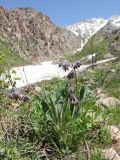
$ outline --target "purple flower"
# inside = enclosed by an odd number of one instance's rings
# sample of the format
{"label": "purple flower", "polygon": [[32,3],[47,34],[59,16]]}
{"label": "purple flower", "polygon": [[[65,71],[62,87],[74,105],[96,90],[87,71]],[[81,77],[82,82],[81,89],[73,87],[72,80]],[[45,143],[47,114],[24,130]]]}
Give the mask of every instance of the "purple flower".
{"label": "purple flower", "polygon": [[77,64],[75,63],[74,62],[73,67],[74,70],[78,68]]}
{"label": "purple flower", "polygon": [[7,95],[8,95],[9,98],[14,99],[17,101],[19,99],[21,99],[20,93],[18,89],[15,87],[13,87],[13,88],[9,90]]}
{"label": "purple flower", "polygon": [[76,63],[76,64],[79,68],[81,66],[81,62],[78,60]]}
{"label": "purple flower", "polygon": [[81,62],[79,60],[73,64],[73,68],[76,69],[77,69],[81,66]]}
{"label": "purple flower", "polygon": [[70,70],[69,69],[70,65],[71,66],[69,62],[67,60],[63,60],[59,63],[59,67],[62,67],[64,71]]}
{"label": "purple flower", "polygon": [[67,76],[68,79],[72,79],[75,78],[75,73],[73,69]]}
{"label": "purple flower", "polygon": [[70,98],[70,104],[74,105],[75,106],[79,105],[78,104],[78,99],[74,96],[76,95],[71,95]]}

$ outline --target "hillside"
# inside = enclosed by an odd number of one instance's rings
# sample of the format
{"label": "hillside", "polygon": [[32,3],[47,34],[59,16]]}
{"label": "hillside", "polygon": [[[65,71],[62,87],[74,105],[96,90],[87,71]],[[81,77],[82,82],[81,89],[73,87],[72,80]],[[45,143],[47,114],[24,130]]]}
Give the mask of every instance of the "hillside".
{"label": "hillside", "polygon": [[44,15],[41,13],[36,11],[36,10],[28,8],[21,8],[12,10],[8,10],[2,7],[0,7],[0,37],[1,41],[5,39],[7,39],[7,43],[9,47],[12,51],[17,53],[23,58],[27,61],[32,61],[32,63],[47,59],[47,58],[52,59],[62,56],[66,53],[69,53],[78,47],[79,43],[78,38],[72,33],[71,32],[56,26],[52,23],[49,17]]}

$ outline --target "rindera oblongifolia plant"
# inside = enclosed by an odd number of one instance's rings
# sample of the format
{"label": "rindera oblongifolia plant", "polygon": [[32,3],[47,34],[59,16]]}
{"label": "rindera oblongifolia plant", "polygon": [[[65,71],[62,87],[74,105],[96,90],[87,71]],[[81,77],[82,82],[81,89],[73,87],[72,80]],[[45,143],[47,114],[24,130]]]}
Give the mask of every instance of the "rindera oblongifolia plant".
{"label": "rindera oblongifolia plant", "polygon": [[[70,69],[69,68],[69,67],[73,69],[68,73],[67,77],[68,79],[72,79],[75,78],[76,82],[76,93],[77,91],[77,74],[76,70],[81,66],[81,62],[79,60],[72,64],[70,63],[66,60],[62,60],[59,64],[59,67],[62,67],[65,72]],[[70,99],[70,103],[74,106],[78,105],[78,100],[74,94],[74,93],[72,88],[68,88],[68,91]]]}

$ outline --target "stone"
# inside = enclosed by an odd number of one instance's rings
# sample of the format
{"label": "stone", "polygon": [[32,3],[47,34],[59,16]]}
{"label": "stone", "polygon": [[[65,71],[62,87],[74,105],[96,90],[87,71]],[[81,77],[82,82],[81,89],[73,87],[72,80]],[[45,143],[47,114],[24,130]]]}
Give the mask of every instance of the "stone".
{"label": "stone", "polygon": [[25,87],[25,92],[29,94],[30,92],[35,90],[35,86],[32,84],[30,84]]}
{"label": "stone", "polygon": [[63,160],[76,160],[77,158],[76,153],[73,153],[67,156],[65,156]]}
{"label": "stone", "polygon": [[107,160],[120,160],[120,157],[116,151],[112,148],[108,148],[108,149],[103,150],[103,153],[102,151],[104,159]]}
{"label": "stone", "polygon": [[88,80],[84,83],[87,84],[89,86],[93,85],[94,84],[94,80],[92,79]]}
{"label": "stone", "polygon": [[35,86],[35,92],[39,94],[41,91],[41,87]]}
{"label": "stone", "polygon": [[120,105],[120,100],[116,99],[118,98],[110,97],[106,97],[108,98],[100,98],[97,102],[98,105],[101,105],[105,107],[116,106]]}
{"label": "stone", "polygon": [[94,92],[94,96],[101,99],[102,98],[106,98],[107,96],[101,88],[96,88]]}
{"label": "stone", "polygon": [[112,148],[116,150],[119,155],[120,155],[120,129],[115,126],[108,126],[108,130],[110,134],[112,141]]}
{"label": "stone", "polygon": [[120,132],[119,128],[118,128],[114,126],[108,126],[108,130],[111,136],[111,139],[120,139]]}
{"label": "stone", "polygon": [[113,143],[112,147],[116,150],[119,155],[120,155],[120,139],[116,139],[112,141],[114,142]]}

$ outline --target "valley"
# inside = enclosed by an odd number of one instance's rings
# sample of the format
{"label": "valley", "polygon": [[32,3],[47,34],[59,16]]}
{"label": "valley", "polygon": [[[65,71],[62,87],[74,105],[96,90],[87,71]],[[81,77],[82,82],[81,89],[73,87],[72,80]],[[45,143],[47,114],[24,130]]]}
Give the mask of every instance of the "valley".
{"label": "valley", "polygon": [[52,22],[48,16],[31,8],[19,8],[10,10],[0,7],[0,159],[3,160],[120,160],[120,16],[113,16],[107,20],[102,18],[93,18],[85,20],[75,24],[64,27],[57,26]]}

